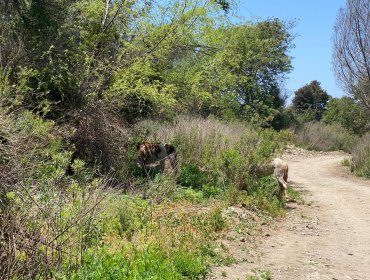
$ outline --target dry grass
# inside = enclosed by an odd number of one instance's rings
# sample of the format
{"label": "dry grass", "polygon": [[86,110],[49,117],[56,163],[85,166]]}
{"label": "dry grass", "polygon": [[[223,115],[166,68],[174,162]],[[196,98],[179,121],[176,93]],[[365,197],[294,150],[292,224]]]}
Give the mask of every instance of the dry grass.
{"label": "dry grass", "polygon": [[250,154],[250,149],[252,149],[259,143],[257,132],[251,128],[239,122],[231,123],[226,123],[213,119],[207,119],[195,117],[181,116],[173,123],[166,126],[149,123],[142,123],[143,126],[151,127],[156,129],[149,129],[146,137],[150,140],[164,142],[172,142],[177,148],[179,155],[179,160],[180,164],[195,164],[200,166],[209,165],[211,157],[221,156],[223,152],[229,149],[237,149],[240,154],[247,159],[247,155]]}
{"label": "dry grass", "polygon": [[364,134],[357,143],[354,147],[352,151],[352,167],[355,171],[357,173],[360,175],[370,178],[370,132],[369,132],[365,134]]}
{"label": "dry grass", "polygon": [[307,148],[324,151],[341,150],[348,152],[351,152],[353,146],[357,139],[357,137],[351,134],[344,128],[337,124],[325,124],[321,122],[311,122],[306,124],[298,131],[296,136],[296,140],[299,144],[307,147]]}

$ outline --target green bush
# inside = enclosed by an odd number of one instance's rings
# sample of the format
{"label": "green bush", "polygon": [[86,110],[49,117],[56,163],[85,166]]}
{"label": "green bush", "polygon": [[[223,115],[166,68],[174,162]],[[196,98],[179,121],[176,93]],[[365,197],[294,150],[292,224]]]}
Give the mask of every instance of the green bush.
{"label": "green bush", "polygon": [[279,199],[277,195],[278,194],[279,186],[274,177],[272,176],[267,176],[262,178],[258,181],[250,185],[248,193],[251,195],[245,197],[242,203],[246,205],[246,207],[250,209],[264,212],[272,216],[282,216],[285,214],[284,207],[284,202]]}
{"label": "green bush", "polygon": [[188,201],[195,203],[199,203],[204,200],[204,195],[202,191],[192,190],[194,189],[188,188],[182,188],[176,193],[174,197],[175,201],[185,200]]}
{"label": "green bush", "polygon": [[180,172],[178,180],[181,185],[187,187],[191,187],[197,189],[203,188],[202,187],[205,182],[206,183],[207,178],[206,177],[199,169],[199,167],[193,164],[182,165]]}
{"label": "green bush", "polygon": [[209,217],[208,219],[208,223],[213,233],[214,232],[218,232],[222,230],[226,227],[226,222],[223,216],[222,215],[222,211],[220,208],[216,208],[211,212]]}
{"label": "green bush", "polygon": [[[62,241],[54,255],[40,242],[37,246],[37,255],[27,248],[11,258],[18,265],[14,273],[21,278],[26,275],[36,278],[56,272],[62,263],[66,266],[58,278],[77,279],[83,278],[92,279],[118,277],[149,279],[193,279],[204,276],[207,270],[209,251],[203,252],[200,244],[205,245],[228,226],[222,214],[222,208],[209,203],[210,212],[194,214],[190,211],[198,207],[187,202],[208,204],[208,199],[233,201],[250,200],[249,207],[276,215],[282,208],[268,188],[258,191],[267,182],[257,181],[253,173],[254,166],[269,161],[273,153],[283,147],[290,134],[286,132],[279,132],[252,128],[240,123],[224,123],[217,120],[180,117],[173,123],[142,122],[131,130],[126,129],[122,135],[130,137],[120,140],[124,144],[121,150],[116,150],[116,143],[106,147],[121,177],[107,180],[99,174],[92,164],[77,158],[72,164],[74,171],[73,176],[65,176],[65,170],[71,162],[73,146],[62,138],[63,134],[52,121],[47,121],[26,111],[16,116],[6,115],[0,119],[0,129],[5,140],[1,140],[1,156],[0,169],[3,182],[0,199],[6,202],[6,219],[0,219],[2,228],[9,230],[20,229],[15,235],[19,241],[30,243],[23,233],[57,244]],[[177,149],[179,164],[178,170],[144,176],[134,167],[136,152],[133,142],[139,139],[174,143]],[[104,123],[109,124],[109,114],[97,122],[87,122],[86,130],[80,131],[81,139],[87,139],[90,146],[100,142],[104,146],[110,135],[117,137],[122,133],[107,133],[101,140],[96,133],[89,136],[89,130],[105,131]],[[112,191],[107,181],[117,183],[117,178],[125,178],[123,183],[142,196],[122,195],[119,190]],[[184,217],[170,207],[180,207],[185,204]],[[247,190],[249,197],[241,198],[241,189]],[[14,173],[10,179],[5,176],[10,169]],[[65,255],[57,250],[68,251],[71,255]],[[108,250],[104,244],[113,244]],[[191,249],[187,252],[183,250],[184,246]],[[75,256],[85,256],[83,261]],[[96,112],[97,116],[107,112]],[[17,221],[22,221],[21,228]],[[192,229],[184,231],[184,227]],[[164,241],[163,234],[168,237]],[[46,259],[50,262],[40,262]]]}
{"label": "green bush", "polygon": [[223,191],[224,190],[219,187],[214,185],[208,184],[204,184],[202,188],[202,191],[205,197],[209,198],[213,197],[213,198],[217,197],[221,194],[222,194]]}
{"label": "green bush", "polygon": [[[40,117],[28,111],[22,111],[15,114],[0,115],[0,131],[5,131],[6,143],[1,145],[0,154],[0,179],[2,183],[0,187],[0,198],[1,202],[0,213],[0,251],[5,253],[0,256],[7,258],[0,260],[11,264],[13,275],[23,279],[24,277],[35,278],[50,275],[50,271],[56,268],[65,259],[71,260],[75,254],[83,254],[86,249],[97,241],[97,217],[101,210],[100,204],[110,192],[107,181],[104,177],[96,178],[94,172],[86,167],[83,161],[77,159],[73,166],[77,172],[71,177],[65,176],[66,169],[70,162],[72,153],[68,149],[68,145],[62,140],[61,133],[52,121],[45,121]],[[18,248],[16,253],[12,249],[14,242]],[[0,277],[6,273],[1,266]],[[7,232],[12,232],[12,238]]]}

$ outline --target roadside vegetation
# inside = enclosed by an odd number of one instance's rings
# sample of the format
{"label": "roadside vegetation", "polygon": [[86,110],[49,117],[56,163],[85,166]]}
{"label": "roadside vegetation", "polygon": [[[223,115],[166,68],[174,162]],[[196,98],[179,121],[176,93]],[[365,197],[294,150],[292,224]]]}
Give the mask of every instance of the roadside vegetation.
{"label": "roadside vegetation", "polygon": [[[224,213],[228,208],[235,205],[267,219],[285,215],[285,202],[277,199],[278,184],[272,176],[257,178],[255,169],[281,154],[288,141],[314,149],[352,151],[351,169],[357,174],[370,177],[369,119],[357,100],[349,98],[333,99],[314,81],[296,92],[292,107],[286,107],[283,83],[292,66],[288,52],[293,47],[291,29],[294,23],[273,19],[255,22],[233,21],[230,15],[238,9],[232,1],[107,1],[93,0],[4,1],[0,5],[0,279],[204,279],[211,265],[231,264],[234,260],[215,242],[226,232],[236,228],[242,232],[250,229],[231,223]],[[136,144],[143,141],[171,143],[177,148],[178,167],[164,171],[154,168],[146,171],[137,166]],[[298,193],[289,188],[289,194],[296,202],[302,202]]]}

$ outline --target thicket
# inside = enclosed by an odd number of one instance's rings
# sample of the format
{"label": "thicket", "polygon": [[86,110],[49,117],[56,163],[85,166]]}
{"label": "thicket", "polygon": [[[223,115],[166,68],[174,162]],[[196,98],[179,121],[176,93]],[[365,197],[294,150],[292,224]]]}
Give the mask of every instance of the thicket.
{"label": "thicket", "polygon": [[[256,167],[267,162],[293,137],[290,131],[276,131],[299,123],[293,111],[284,107],[285,98],[282,87],[285,76],[291,69],[291,59],[287,53],[292,46],[291,24],[278,19],[250,22],[230,20],[228,15],[237,9],[230,1],[108,1],[92,0],[10,1],[0,1],[0,279],[98,279],[105,278],[150,279],[196,279],[206,276],[209,264],[226,262],[216,249],[213,241],[229,226],[223,215],[223,208],[236,203],[261,214],[273,216],[284,215],[283,204],[276,196],[277,184],[273,177],[256,178]],[[161,172],[155,168],[146,172],[136,165],[137,155],[135,144],[144,140],[173,143],[177,149],[179,162],[177,170]],[[356,150],[363,155],[356,160],[356,168],[368,164],[365,134],[363,142]],[[333,148],[348,147],[337,143]]]}
{"label": "thicket", "polygon": [[[279,151],[290,137],[289,133],[263,129],[254,129],[241,123],[225,123],[212,119],[180,117],[168,124],[152,121],[144,121],[125,131],[128,136],[126,156],[119,163],[117,154],[115,159],[117,172],[114,177],[100,175],[99,166],[91,167],[83,160],[77,158],[72,165],[74,172],[70,177],[65,175],[73,153],[73,146],[63,140],[63,131],[55,124],[27,111],[23,111],[15,117],[2,111],[0,127],[4,137],[0,145],[1,157],[0,174],[1,184],[0,242],[1,278],[19,277],[23,278],[54,277],[58,279],[98,279],[105,277],[176,279],[192,279],[206,275],[208,265],[223,260],[216,252],[212,242],[228,225],[222,214],[222,209],[232,204],[239,203],[252,210],[270,215],[283,215],[283,203],[276,198],[277,184],[271,177],[260,180],[253,175],[256,165],[270,160],[273,153]],[[177,171],[168,171],[163,174],[154,169],[149,174],[137,167],[132,143],[140,139],[158,140],[163,139],[175,143],[178,149],[179,166]]]}
{"label": "thicket", "polygon": [[[270,215],[283,215],[283,204],[276,197],[277,183],[272,179],[259,180],[252,175],[256,165],[270,160],[272,154],[284,145],[287,135],[269,130],[255,129],[246,125],[245,120],[259,126],[270,127],[281,120],[284,98],[280,85],[291,66],[287,53],[292,41],[288,24],[276,19],[232,24],[224,11],[233,11],[226,1],[140,1],[55,0],[51,1],[1,1],[0,78],[0,103],[1,107],[0,130],[0,278],[5,279],[13,278],[98,279],[105,278],[150,279],[192,279],[204,277],[210,264],[224,262],[212,242],[228,226],[221,211],[228,205],[238,202],[253,210]],[[143,140],[172,142],[178,149],[179,166],[177,171],[161,173],[154,169],[148,173],[137,167],[135,144]],[[197,114],[199,118],[177,117],[181,114]]]}

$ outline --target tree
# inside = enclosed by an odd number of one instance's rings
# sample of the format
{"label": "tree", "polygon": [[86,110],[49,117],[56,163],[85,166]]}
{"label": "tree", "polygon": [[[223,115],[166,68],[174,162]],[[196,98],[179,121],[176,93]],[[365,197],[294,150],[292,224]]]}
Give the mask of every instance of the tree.
{"label": "tree", "polygon": [[286,74],[291,70],[291,60],[287,52],[292,47],[291,43],[293,38],[289,32],[290,24],[283,22],[278,19],[273,19],[253,24],[245,24],[218,29],[215,32],[221,33],[221,40],[218,42],[220,51],[215,55],[213,60],[208,64],[212,67],[207,68],[212,72],[211,76],[216,77],[214,86],[220,97],[219,100],[227,101],[229,105],[235,112],[237,116],[262,126],[269,126],[277,113],[277,109],[283,106],[285,100],[281,90],[281,84],[284,79]]}
{"label": "tree", "polygon": [[347,0],[346,6],[340,10],[334,28],[333,47],[334,51],[333,56],[333,64],[335,73],[338,80],[346,91],[363,105],[370,110],[370,0]]}
{"label": "tree", "polygon": [[292,102],[293,104],[293,109],[299,114],[312,114],[312,118],[316,120],[320,120],[324,111],[325,111],[326,105],[330,97],[325,90],[322,89],[318,81],[315,80],[310,83],[295,91],[295,95]]}
{"label": "tree", "polygon": [[343,97],[341,98],[334,98],[330,100],[327,104],[327,109],[324,114],[322,120],[325,122],[330,124],[335,123],[339,123],[343,127],[350,131],[360,135],[365,133],[369,130],[370,126],[370,121],[363,106],[359,106],[354,99],[349,97]]}
{"label": "tree", "polygon": [[0,2],[0,62],[0,101],[6,96],[8,104],[33,110],[48,118],[58,119],[76,108],[84,108],[88,103],[104,102],[104,106],[122,114],[130,123],[148,117],[171,118],[174,114],[191,112],[205,116],[211,115],[230,118],[241,118],[268,127],[284,103],[281,86],[286,74],[291,68],[291,60],[288,53],[293,38],[289,32],[290,24],[274,19],[253,23],[249,22],[234,24],[225,15],[234,2],[225,0],[187,0],[165,1],[141,0],[136,1],[114,0],[7,0]]}

